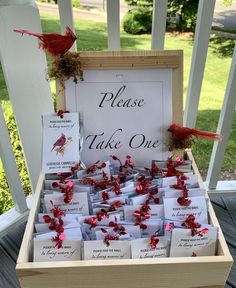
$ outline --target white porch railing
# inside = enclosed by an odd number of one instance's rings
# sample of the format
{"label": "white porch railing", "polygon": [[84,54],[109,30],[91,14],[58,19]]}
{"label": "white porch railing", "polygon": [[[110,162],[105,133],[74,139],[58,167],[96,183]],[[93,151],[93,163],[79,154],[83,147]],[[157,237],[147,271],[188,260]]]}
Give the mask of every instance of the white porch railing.
{"label": "white porch railing", "polygon": [[[30,37],[25,37],[24,41],[20,41],[12,31],[16,27],[41,32],[41,27],[38,9],[34,1],[26,0],[1,0],[0,5],[0,58],[20,135],[33,189],[34,189],[40,169],[41,158],[41,114],[46,111],[53,111],[52,99],[49,84],[44,77],[47,65],[44,53],[37,49],[37,40]],[[207,53],[215,0],[200,0],[199,5],[191,68],[188,86],[186,109],[184,115],[184,120],[186,125],[194,127],[195,125]],[[0,236],[27,216],[27,207],[17,173],[3,117],[0,110],[0,152],[7,175],[8,180],[16,207],[7,213],[11,216],[11,220],[7,220],[7,214],[0,216]],[[231,70],[228,82],[223,106],[218,126],[218,132],[223,134],[224,140],[214,145],[207,180],[209,188],[216,188],[217,182],[227,143],[235,109],[236,101],[235,93],[236,89],[236,51],[233,57]],[[151,49],[164,49],[166,18],[167,0],[154,0],[152,39],[150,45]],[[120,24],[119,0],[107,0],[108,50],[120,50]],[[71,0],[58,0],[58,3],[62,32],[67,24],[74,28],[72,13]],[[8,140],[3,141],[2,134]],[[1,225],[4,220],[5,226]]]}

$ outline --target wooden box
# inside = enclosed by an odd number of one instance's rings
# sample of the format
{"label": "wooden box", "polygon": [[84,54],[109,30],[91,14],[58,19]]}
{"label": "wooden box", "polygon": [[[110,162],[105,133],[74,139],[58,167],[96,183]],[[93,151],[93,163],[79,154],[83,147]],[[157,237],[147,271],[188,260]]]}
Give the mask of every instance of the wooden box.
{"label": "wooden box", "polygon": [[[16,269],[20,282],[22,288],[49,288],[53,287],[62,288],[66,287],[71,288],[102,288],[106,287],[119,288],[152,288],[156,287],[169,288],[179,288],[202,287],[223,288],[232,264],[232,259],[213,209],[209,201],[209,222],[215,226],[219,227],[219,236],[217,244],[217,251],[216,256],[163,258],[147,259],[109,260],[101,261],[97,260],[89,261],[42,262],[32,262],[32,237],[34,230],[34,224],[40,205],[40,196],[43,186],[44,174],[40,174],[34,198],[17,263]],[[182,115],[182,55],[181,51],[177,51],[167,52],[164,51],[160,52],[155,52],[137,53],[139,61],[132,59],[132,54],[127,52],[113,53],[106,53],[106,62],[103,54],[102,61],[97,56],[92,61],[90,56],[95,54],[84,53],[81,58],[82,64],[89,69],[96,67],[99,69],[110,69],[115,66],[138,67],[154,66],[163,67],[172,67],[173,71],[173,87],[178,88],[173,90],[173,118],[175,122],[181,123]],[[191,152],[187,152],[188,158],[192,160],[194,172],[199,176],[199,186],[203,188],[203,182],[193,158]],[[149,63],[143,62],[143,56],[147,57],[147,53],[151,57]],[[122,64],[116,57],[122,55],[126,57]],[[61,97],[60,108],[65,108],[65,102]]]}

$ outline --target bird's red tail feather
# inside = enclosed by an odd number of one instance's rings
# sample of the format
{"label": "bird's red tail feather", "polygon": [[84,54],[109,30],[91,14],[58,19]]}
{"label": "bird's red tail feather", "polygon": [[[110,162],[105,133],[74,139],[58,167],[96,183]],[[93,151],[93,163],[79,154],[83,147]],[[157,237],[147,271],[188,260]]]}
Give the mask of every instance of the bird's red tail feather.
{"label": "bird's red tail feather", "polygon": [[193,133],[192,134],[197,137],[209,140],[220,141],[222,140],[222,136],[219,134],[212,132],[205,131],[201,131],[197,129],[192,129]]}
{"label": "bird's red tail feather", "polygon": [[28,30],[20,30],[14,29],[13,31],[17,33],[19,33],[23,35],[24,34],[32,35],[33,36],[38,37],[38,38],[43,36],[43,35],[39,33],[35,33]]}

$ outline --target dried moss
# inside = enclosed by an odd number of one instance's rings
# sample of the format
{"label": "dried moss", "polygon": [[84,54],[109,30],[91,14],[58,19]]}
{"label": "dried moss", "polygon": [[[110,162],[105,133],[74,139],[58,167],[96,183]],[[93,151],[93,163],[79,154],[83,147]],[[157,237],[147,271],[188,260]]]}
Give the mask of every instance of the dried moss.
{"label": "dried moss", "polygon": [[191,137],[187,138],[188,139],[181,140],[177,138],[173,135],[171,135],[169,139],[169,150],[171,151],[178,150],[182,150],[189,149],[195,144],[195,140]]}
{"label": "dried moss", "polygon": [[77,83],[78,81],[77,76],[81,81],[85,80],[83,78],[83,72],[81,63],[80,58],[80,54],[77,52],[68,52],[53,60],[51,66],[48,70],[48,75],[49,79],[51,79],[58,80],[63,88],[64,88],[64,81],[72,77],[74,78],[74,82]]}

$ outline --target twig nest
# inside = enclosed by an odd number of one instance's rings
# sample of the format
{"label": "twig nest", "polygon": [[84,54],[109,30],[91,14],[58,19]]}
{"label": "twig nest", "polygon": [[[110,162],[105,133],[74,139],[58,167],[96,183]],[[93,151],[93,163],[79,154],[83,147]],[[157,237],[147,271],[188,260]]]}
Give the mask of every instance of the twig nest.
{"label": "twig nest", "polygon": [[53,60],[51,66],[50,68],[49,66],[48,73],[49,79],[53,79],[58,80],[63,88],[64,88],[64,81],[72,77],[74,78],[74,82],[77,83],[78,81],[77,76],[81,81],[85,80],[83,78],[83,72],[81,63],[80,58],[80,54],[77,52],[69,52],[68,50],[68,52]]}
{"label": "twig nest", "polygon": [[195,140],[191,137],[186,138],[181,140],[177,138],[173,135],[171,135],[169,139],[169,151],[180,150],[190,149],[195,143]]}

